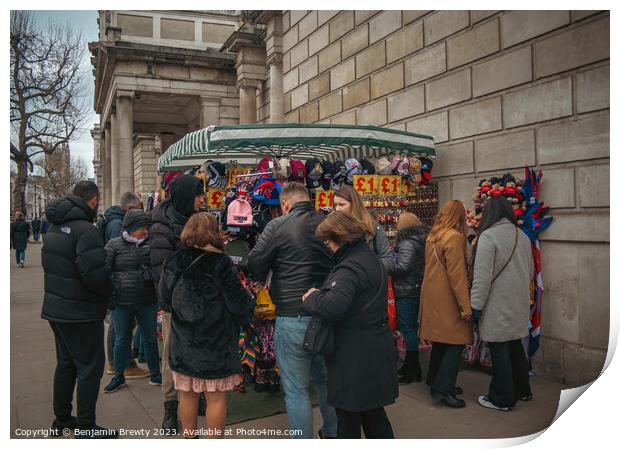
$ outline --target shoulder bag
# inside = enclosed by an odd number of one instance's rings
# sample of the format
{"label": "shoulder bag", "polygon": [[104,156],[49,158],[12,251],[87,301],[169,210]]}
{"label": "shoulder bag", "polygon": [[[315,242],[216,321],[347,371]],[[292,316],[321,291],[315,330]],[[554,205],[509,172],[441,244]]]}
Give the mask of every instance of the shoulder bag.
{"label": "shoulder bag", "polygon": [[[305,334],[303,344],[304,349],[315,354],[328,357],[334,354],[336,349],[335,338],[335,331],[333,326],[321,317],[317,316],[313,316]],[[365,311],[374,301],[374,297],[373,300],[369,301],[360,309],[360,313]],[[381,293],[383,284],[385,281],[384,270],[381,270],[381,287],[379,290]]]}

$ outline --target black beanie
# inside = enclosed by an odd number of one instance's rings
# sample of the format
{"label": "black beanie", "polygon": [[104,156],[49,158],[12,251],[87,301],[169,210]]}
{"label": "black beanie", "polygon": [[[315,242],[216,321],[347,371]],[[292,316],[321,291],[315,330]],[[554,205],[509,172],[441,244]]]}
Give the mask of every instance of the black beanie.
{"label": "black beanie", "polygon": [[202,180],[190,175],[181,175],[172,181],[169,188],[172,205],[177,212],[186,217],[190,217],[194,212],[194,207],[195,197],[204,193]]}
{"label": "black beanie", "polygon": [[150,226],[151,222],[144,211],[141,209],[131,209],[126,212],[123,221],[122,228],[129,233],[142,228],[146,228]]}

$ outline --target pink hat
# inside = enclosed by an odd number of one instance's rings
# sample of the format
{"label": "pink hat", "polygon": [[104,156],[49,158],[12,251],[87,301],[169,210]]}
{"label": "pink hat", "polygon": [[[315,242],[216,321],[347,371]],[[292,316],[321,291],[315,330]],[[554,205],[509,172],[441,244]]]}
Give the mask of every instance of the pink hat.
{"label": "pink hat", "polygon": [[249,203],[245,199],[239,198],[231,202],[228,207],[227,218],[227,225],[232,226],[250,226],[253,224],[253,220],[252,209]]}

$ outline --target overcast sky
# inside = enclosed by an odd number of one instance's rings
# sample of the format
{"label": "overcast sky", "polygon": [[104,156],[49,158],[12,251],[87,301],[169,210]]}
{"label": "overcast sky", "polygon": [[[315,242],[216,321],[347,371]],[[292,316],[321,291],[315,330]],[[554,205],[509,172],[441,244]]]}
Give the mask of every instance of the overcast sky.
{"label": "overcast sky", "polygon": [[[98,14],[96,10],[90,11],[42,11],[38,11],[32,11],[35,21],[42,26],[46,26],[50,19],[62,23],[68,23],[73,27],[81,31],[84,44],[86,49],[88,42],[98,41],[98,29],[97,20]],[[87,122],[87,129],[82,132],[76,139],[69,144],[72,158],[80,158],[85,161],[89,170],[88,177],[94,177],[94,172],[92,163],[94,148],[94,144],[90,132],[95,123],[99,123],[99,117],[95,112],[93,107],[94,87],[94,79],[92,75],[92,67],[90,61],[90,54],[87,49],[85,55],[83,68],[87,74],[88,86],[88,90],[87,97],[90,105],[91,115]]]}

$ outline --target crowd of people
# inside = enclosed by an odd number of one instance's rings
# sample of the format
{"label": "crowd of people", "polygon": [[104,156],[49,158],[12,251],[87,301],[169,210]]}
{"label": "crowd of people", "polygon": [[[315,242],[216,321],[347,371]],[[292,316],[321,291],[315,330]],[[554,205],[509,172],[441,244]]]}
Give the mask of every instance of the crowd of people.
{"label": "crowd of people", "polygon": [[[238,349],[240,326],[256,306],[255,293],[267,284],[276,309],[275,348],[289,425],[302,438],[313,438],[313,420],[310,385],[316,387],[322,421],[319,438],[360,438],[362,429],[366,438],[395,438],[385,407],[396,402],[401,384],[423,381],[418,352],[420,338],[433,343],[426,380],[433,401],[457,408],[466,406],[456,381],[464,345],[472,343],[474,325],[478,325],[481,338],[489,343],[494,369],[488,393],[477,398],[480,406],[508,412],[520,401],[533,399],[528,378],[528,362],[520,339],[528,335],[529,285],[534,270],[529,239],[519,228],[509,203],[503,198],[490,198],[484,206],[480,231],[470,246],[463,203],[453,200],[443,205],[429,230],[413,213],[402,213],[398,219],[396,245],[392,249],[382,227],[373,221],[356,190],[345,184],[334,193],[334,211],[327,215],[315,211],[307,188],[298,182],[286,182],[279,196],[282,215],[268,222],[246,260],[253,281],[251,290],[240,279],[235,266],[225,252],[226,237],[215,215],[200,210],[206,201],[201,179],[182,174],[169,184],[169,196],[149,214],[143,211],[139,197],[128,191],[95,227],[99,197],[97,186],[89,181],[78,182],[72,193],[48,206],[47,214],[50,224],[41,254],[46,283],[42,317],[49,321],[55,337],[57,365],[54,377],[53,430],[59,435],[66,429],[82,429],[80,436],[114,438],[117,432],[96,425],[96,403],[105,364],[104,321],[109,313],[108,372],[114,375],[104,391],[112,394],[133,377],[149,377],[149,385],[161,386],[165,411],[162,430],[196,439],[199,414],[205,414],[210,436],[223,437],[226,420],[226,394],[244,380]],[[388,277],[392,279],[399,328],[407,345],[406,357],[400,369],[387,311]],[[307,339],[312,331],[332,343],[322,350],[308,349]],[[156,337],[157,309],[162,311],[163,350],[160,363]],[[134,358],[142,353],[149,370],[137,367]],[[77,384],[77,416],[72,416],[72,398]]]}

